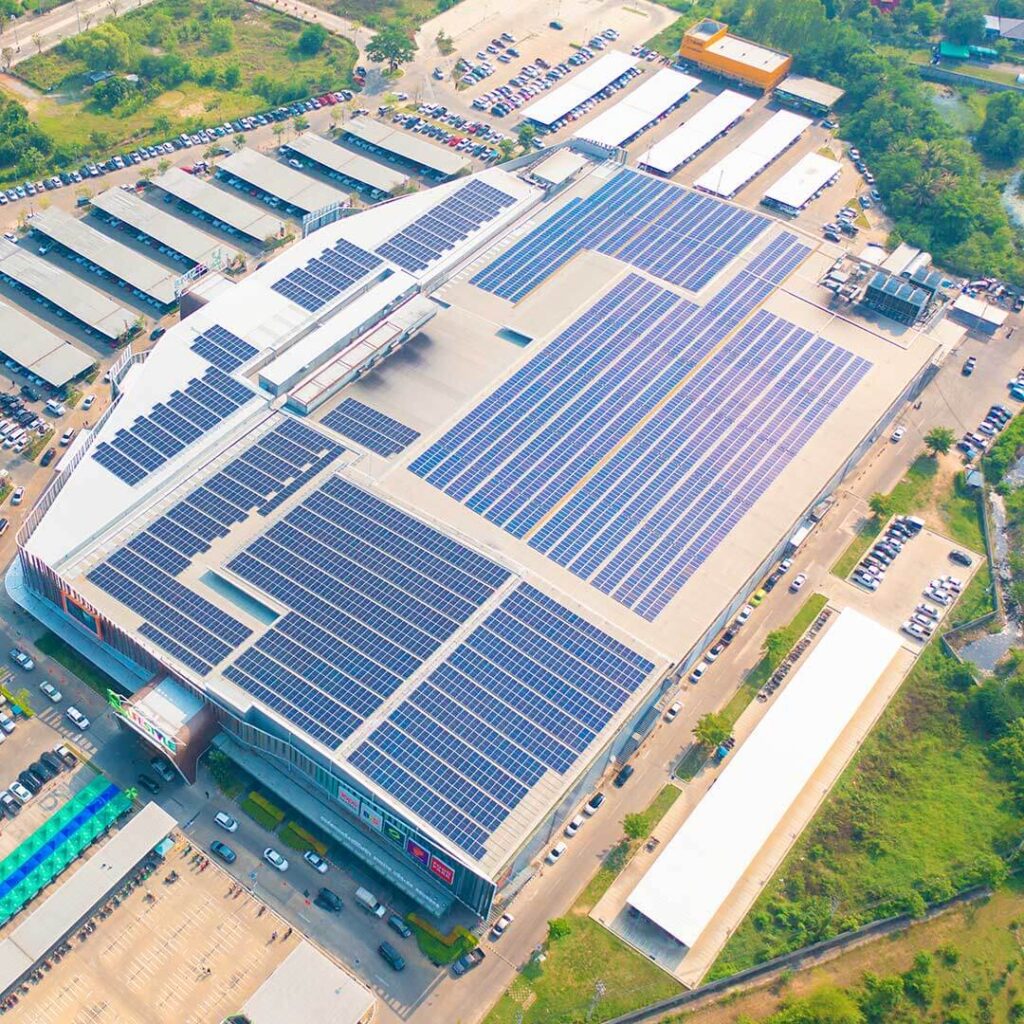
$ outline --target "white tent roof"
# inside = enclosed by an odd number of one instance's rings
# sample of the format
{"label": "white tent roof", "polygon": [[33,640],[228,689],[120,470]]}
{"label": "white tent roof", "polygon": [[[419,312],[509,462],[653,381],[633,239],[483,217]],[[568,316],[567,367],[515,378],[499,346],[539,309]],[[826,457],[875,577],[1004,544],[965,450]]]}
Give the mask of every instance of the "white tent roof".
{"label": "white tent roof", "polygon": [[575,132],[574,136],[607,146],[614,147],[621,145],[634,136],[679,102],[700,84],[701,80],[671,69],[663,68],[626,95],[623,99]]}
{"label": "white tent roof", "polygon": [[901,646],[898,635],[855,610],[847,609],[832,623],[754,731],[730,759],[717,780],[628,897],[631,906],[687,947],[696,943],[847,726]]}
{"label": "white tent roof", "polygon": [[678,128],[652,147],[640,157],[638,163],[662,174],[670,175],[712,142],[750,109],[755,104],[755,99],[730,90],[724,90]]}
{"label": "white tent roof", "polygon": [[811,119],[789,111],[779,111],[749,137],[695,182],[696,187],[728,199],[766,167],[801,136],[804,130],[812,124]]}
{"label": "white tent roof", "polygon": [[636,66],[636,58],[612,49],[592,64],[573,74],[560,86],[552,90],[522,111],[522,118],[544,125],[550,125],[605,88],[631,68]]}
{"label": "white tent roof", "polygon": [[801,160],[769,187],[764,196],[764,200],[794,210],[800,210],[814,195],[820,189],[840,173],[841,167],[839,162],[817,153],[808,153]]}

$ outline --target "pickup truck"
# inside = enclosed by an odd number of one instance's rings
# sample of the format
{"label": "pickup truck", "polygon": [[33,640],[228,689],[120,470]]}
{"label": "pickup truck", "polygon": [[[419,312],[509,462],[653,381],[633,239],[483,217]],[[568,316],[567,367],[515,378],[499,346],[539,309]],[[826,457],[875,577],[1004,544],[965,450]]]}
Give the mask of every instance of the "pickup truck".
{"label": "pickup truck", "polygon": [[457,976],[461,976],[479,965],[485,958],[485,954],[483,950],[479,948],[474,948],[466,953],[453,963],[452,968],[452,973]]}

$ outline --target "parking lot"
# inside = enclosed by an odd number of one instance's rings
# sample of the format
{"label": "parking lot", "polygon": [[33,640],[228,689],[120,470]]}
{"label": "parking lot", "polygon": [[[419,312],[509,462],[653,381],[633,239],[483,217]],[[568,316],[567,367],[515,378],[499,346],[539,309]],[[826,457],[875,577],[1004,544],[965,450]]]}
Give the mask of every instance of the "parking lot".
{"label": "parking lot", "polygon": [[[116,905],[109,904],[109,917],[95,916],[96,929],[84,939],[76,933],[70,940],[72,947],[7,1013],[11,1021],[34,1024],[210,1024],[234,1014],[302,939],[296,932],[285,938],[288,926],[246,893],[234,893],[231,881],[213,865],[201,872],[183,852],[187,845],[180,839],[163,866]],[[180,877],[175,883],[165,881],[172,868]]]}

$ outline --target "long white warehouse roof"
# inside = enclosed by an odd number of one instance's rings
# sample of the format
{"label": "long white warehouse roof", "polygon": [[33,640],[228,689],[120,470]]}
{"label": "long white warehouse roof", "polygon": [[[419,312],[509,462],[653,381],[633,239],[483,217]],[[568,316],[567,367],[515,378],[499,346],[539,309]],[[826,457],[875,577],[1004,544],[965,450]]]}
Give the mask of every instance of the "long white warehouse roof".
{"label": "long white warehouse roof", "polygon": [[605,88],[630,69],[636,66],[636,59],[619,51],[612,50],[606,53],[594,63],[571,76],[562,84],[522,111],[523,118],[544,125],[550,125]]}
{"label": "long white warehouse roof", "polygon": [[779,111],[749,137],[695,182],[696,187],[726,198],[731,197],[789,147],[812,123],[811,119],[789,111]]}
{"label": "long white warehouse roof", "polygon": [[745,114],[755,104],[755,99],[730,90],[724,90],[678,128],[653,146],[639,158],[639,164],[652,170],[667,175],[673,174],[683,165],[711,143]]}
{"label": "long white warehouse roof", "polygon": [[336,201],[347,203],[347,194],[252,149],[243,148],[220,162],[218,171],[232,175],[285,202],[307,213],[318,210]]}
{"label": "long white warehouse roof", "polygon": [[323,167],[376,190],[389,193],[406,185],[409,179],[403,174],[366,157],[354,153],[312,132],[307,132],[287,142],[285,148],[305,157]]}
{"label": "long white warehouse roof", "polygon": [[791,210],[799,210],[810,201],[817,191],[838,176],[841,170],[841,163],[818,153],[808,153],[801,160],[769,187],[762,200]]}
{"label": "long white warehouse roof", "polygon": [[717,780],[628,897],[630,906],[689,948],[696,943],[856,713],[901,646],[898,635],[856,611],[847,609],[835,619],[755,730],[731,758]]}
{"label": "long white warehouse roof", "polygon": [[623,99],[575,132],[574,136],[610,147],[617,147],[629,140],[678,103],[701,83],[698,78],[664,67],[626,95]]}

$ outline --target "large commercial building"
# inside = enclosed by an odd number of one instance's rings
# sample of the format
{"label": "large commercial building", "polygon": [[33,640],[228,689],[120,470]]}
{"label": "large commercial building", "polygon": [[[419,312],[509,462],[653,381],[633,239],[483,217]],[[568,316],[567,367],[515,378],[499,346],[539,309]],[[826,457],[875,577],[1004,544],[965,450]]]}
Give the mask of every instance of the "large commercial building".
{"label": "large commercial building", "polygon": [[679,52],[679,59],[722,77],[766,91],[776,88],[792,67],[792,56],[730,34],[727,25],[710,19],[704,19],[694,25],[684,33]]}
{"label": "large commercial building", "polygon": [[[762,215],[611,162],[589,163],[559,192],[500,167],[389,202],[324,227],[189,315],[119,379],[119,398],[103,422],[69,454],[71,463],[19,533],[20,557],[7,581],[11,594],[97,661],[139,683],[161,678],[199,697],[221,730],[214,743],[356,856],[435,915],[457,902],[485,916],[498,889],[516,882],[564,816],[622,753],[638,723],[734,611],[809,509],[839,482],[923,376],[936,352],[931,338],[834,315],[819,283],[833,259],[819,244]],[[191,741],[133,722],[181,763]],[[373,359],[338,388],[339,367],[364,342]]]}

